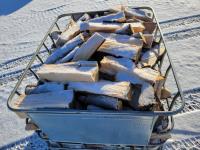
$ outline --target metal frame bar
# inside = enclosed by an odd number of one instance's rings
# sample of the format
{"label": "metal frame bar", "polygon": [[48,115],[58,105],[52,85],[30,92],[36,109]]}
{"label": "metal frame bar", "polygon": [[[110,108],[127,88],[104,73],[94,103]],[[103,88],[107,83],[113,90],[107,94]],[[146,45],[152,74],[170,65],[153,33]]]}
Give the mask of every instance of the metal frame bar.
{"label": "metal frame bar", "polygon": [[[8,108],[13,111],[20,112],[27,112],[36,113],[40,112],[45,113],[62,113],[66,114],[71,113],[75,114],[78,113],[83,113],[83,114],[87,113],[91,113],[91,112],[72,110],[74,111],[65,111],[58,109],[33,109],[17,109],[12,107],[11,102],[17,90],[25,76],[27,72],[35,60],[36,57],[43,63],[42,59],[38,55],[40,51],[42,46],[44,46],[44,43],[49,35],[51,39],[53,44],[55,44],[54,40],[52,39],[50,35],[51,32],[54,26],[57,24],[58,28],[59,28],[57,21],[61,18],[68,16],[74,15],[82,13],[92,13],[108,11],[110,10],[103,10],[101,11],[95,11],[85,12],[75,13],[63,14],[59,16],[56,18],[46,34],[36,50],[32,58],[28,64],[25,70],[22,74],[16,85],[13,90],[8,99],[7,104]],[[182,91],[178,81],[177,76],[175,72],[174,66],[172,62],[169,54],[167,51],[167,49],[163,35],[161,31],[160,26],[155,15],[155,13],[153,9],[149,7],[135,7],[133,8],[140,9],[146,9],[152,11],[153,15],[158,27],[157,27],[161,37],[159,42],[163,42],[163,43],[165,47],[166,51],[161,60],[161,64],[160,67],[162,66],[162,62],[165,54],[167,54],[168,59],[171,66],[171,68],[175,81],[177,88],[179,92],[177,97],[180,96],[181,101],[181,105],[178,109],[174,110],[165,111],[145,112],[137,112],[143,115],[160,116],[171,116],[176,114],[182,111],[185,104],[185,100],[184,102]],[[131,112],[115,112],[109,111],[104,113],[110,113],[118,115],[119,113],[122,114],[127,114],[131,115]],[[173,107],[174,103],[171,103],[171,107]],[[172,100],[175,102],[176,100],[177,99]],[[95,113],[100,113],[98,112],[92,112]]]}

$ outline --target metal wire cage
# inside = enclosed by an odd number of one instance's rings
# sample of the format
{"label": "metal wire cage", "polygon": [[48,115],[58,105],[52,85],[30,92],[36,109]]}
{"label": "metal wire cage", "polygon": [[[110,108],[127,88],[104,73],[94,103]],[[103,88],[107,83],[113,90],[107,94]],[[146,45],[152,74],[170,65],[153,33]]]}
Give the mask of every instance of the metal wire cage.
{"label": "metal wire cage", "polygon": [[[164,137],[168,136],[174,125],[173,115],[174,115],[182,111],[185,104],[181,88],[178,81],[175,69],[167,49],[163,35],[153,9],[149,7],[134,7],[134,9],[140,9],[150,12],[152,19],[158,24],[153,34],[158,44],[162,44],[165,48],[165,53],[158,60],[154,68],[158,69],[165,78],[165,80],[174,80],[174,84],[177,90],[176,91],[172,98],[165,100],[165,110],[163,111],[146,112],[142,111],[107,111],[103,112],[82,110],[71,110],[42,108],[38,109],[22,108],[18,108],[14,107],[15,98],[21,95],[24,91],[24,85],[28,82],[33,82],[37,83],[40,82],[38,77],[35,71],[43,64],[45,60],[52,52],[55,48],[55,40],[51,37],[51,33],[56,27],[60,32],[62,27],[61,28],[60,22],[67,21],[63,18],[71,17],[75,20],[84,13],[93,14],[109,12],[109,10],[63,14],[57,17],[42,40],[24,71],[21,75],[17,83],[9,97],[7,103],[8,108],[18,114],[23,114],[24,112],[28,115],[25,117],[28,123],[30,119],[40,127],[37,131],[38,135],[50,143],[49,146],[62,147],[66,147],[70,145],[78,145],[80,149],[85,144],[85,148],[97,146],[95,147],[105,149],[107,148],[104,146],[117,147],[115,146],[121,147],[125,146],[134,147],[160,147],[164,142],[160,142],[155,144],[150,143],[150,140],[155,139],[161,139]],[[154,126],[159,117],[164,117],[168,118],[168,125],[166,129],[158,132],[153,130]],[[170,71],[172,74],[172,78],[167,78]],[[166,67],[163,67],[164,63]]]}

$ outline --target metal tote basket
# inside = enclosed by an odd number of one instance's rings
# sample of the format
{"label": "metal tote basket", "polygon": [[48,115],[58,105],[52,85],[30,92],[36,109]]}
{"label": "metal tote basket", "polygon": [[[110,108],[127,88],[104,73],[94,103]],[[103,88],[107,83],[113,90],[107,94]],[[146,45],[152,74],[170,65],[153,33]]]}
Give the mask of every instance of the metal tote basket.
{"label": "metal tote basket", "polygon": [[[26,112],[27,124],[30,118],[39,128],[38,132],[41,137],[49,142],[56,142],[61,147],[63,147],[63,143],[74,144],[85,144],[119,146],[140,146],[142,147],[159,146],[162,142],[158,144],[150,144],[150,140],[155,139],[162,139],[162,137],[166,137],[173,128],[174,122],[172,116],[182,111],[185,103],[183,98],[181,89],[171,60],[158,22],[153,9],[149,7],[134,7],[134,9],[143,9],[150,12],[155,23],[157,23],[157,27],[154,33],[154,37],[159,44],[163,44],[165,48],[165,53],[158,61],[156,67],[159,69],[166,80],[172,80],[177,90],[170,99],[165,99],[165,111],[143,112],[145,111],[106,111],[102,112],[96,111],[79,110],[57,109],[52,109],[42,108],[38,109],[22,108],[17,108],[13,106],[14,100],[24,92],[24,85],[28,83],[35,83],[39,82],[39,79],[35,73],[35,72],[42,64],[55,47],[55,42],[51,36],[53,29],[61,30],[63,21],[64,23],[71,17],[75,20],[85,13],[92,14],[98,14],[109,11],[109,10],[63,14],[57,17],[51,26],[41,42],[29,63],[20,77],[9,98],[7,104],[9,109],[22,116]],[[154,132],[153,129],[158,118],[167,116],[168,120],[168,126],[165,130],[158,132]],[[168,78],[170,71],[173,75],[169,78]]]}

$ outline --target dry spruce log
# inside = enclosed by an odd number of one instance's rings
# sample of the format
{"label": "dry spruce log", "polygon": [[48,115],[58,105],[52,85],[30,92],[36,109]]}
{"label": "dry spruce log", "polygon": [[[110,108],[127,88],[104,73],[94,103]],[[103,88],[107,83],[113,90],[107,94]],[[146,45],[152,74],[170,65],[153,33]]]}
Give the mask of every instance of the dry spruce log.
{"label": "dry spruce log", "polygon": [[56,46],[58,47],[62,46],[67,42],[79,34],[80,34],[80,29],[76,22],[72,21],[71,26],[70,26],[63,32],[61,34],[58,38],[56,42]]}
{"label": "dry spruce log", "polygon": [[80,30],[82,31],[86,31],[88,30],[94,32],[108,32],[113,33],[117,30],[121,29],[123,25],[124,24],[118,23],[103,23],[87,22],[82,22],[84,23],[80,23]]}
{"label": "dry spruce log", "polygon": [[122,11],[120,12],[119,12],[111,14],[104,16],[103,16],[96,18],[90,19],[89,22],[94,22],[98,23],[107,22],[125,22],[126,20],[125,15],[123,11]]}
{"label": "dry spruce log", "polygon": [[38,85],[27,85],[25,89],[25,93],[26,95],[35,94],[50,92],[52,92],[64,90],[64,84],[53,82],[45,82],[44,84]]}
{"label": "dry spruce log", "polygon": [[126,28],[130,28],[130,32],[133,33],[143,32],[145,28],[143,24],[139,22],[129,23],[104,23],[88,22],[82,22],[84,23],[80,23],[80,30],[82,31],[86,31],[88,30],[94,32],[103,32],[116,33],[114,32],[119,33],[123,33],[124,30],[124,32],[128,29]]}
{"label": "dry spruce log", "polygon": [[129,82],[114,82],[103,80],[98,81],[100,82],[69,82],[68,87],[68,89],[72,89],[76,91],[86,92],[96,94],[104,95],[118,98],[126,100],[131,100],[131,92],[132,94],[131,86]]}
{"label": "dry spruce log", "polygon": [[100,34],[96,33],[94,34],[84,43],[80,46],[81,47],[77,49],[75,54],[72,60],[73,61],[84,60],[88,60],[99,47],[104,41],[105,40]]}
{"label": "dry spruce log", "polygon": [[68,61],[72,60],[75,54],[79,48],[78,46],[76,47],[70,52],[65,56],[64,57],[57,61],[56,60],[56,64],[70,62]]}
{"label": "dry spruce log", "polygon": [[[164,81],[164,77],[160,76],[159,72],[154,70],[150,68],[137,68],[134,63],[130,60],[125,58],[115,58],[111,56],[107,56],[103,58],[104,59],[100,62],[101,66],[100,71],[104,73],[106,73],[110,75],[116,75],[116,79],[119,80],[120,78],[122,82],[123,81],[127,78],[129,79],[132,78],[133,84],[140,84],[144,82],[142,81],[145,81],[154,85],[154,89],[158,97],[160,97],[161,93],[161,89],[163,85]],[[117,75],[119,72],[121,76]],[[122,73],[123,71],[124,73],[124,74]]]}
{"label": "dry spruce log", "polygon": [[81,101],[87,104],[88,105],[93,105],[107,109],[121,110],[122,108],[122,103],[119,99],[118,101],[118,98],[108,96],[102,95],[89,94],[80,100],[83,100]]}
{"label": "dry spruce log", "polygon": [[72,62],[60,64],[44,64],[37,72],[38,75],[41,80],[45,80],[57,82],[62,82],[64,83],[68,81],[81,81],[94,82],[98,80],[98,65],[96,61],[79,61],[77,62]]}
{"label": "dry spruce log", "polygon": [[80,33],[79,35],[69,41],[64,45],[62,47],[58,48],[49,56],[45,62],[45,64],[52,64],[54,63],[65,56],[65,55],[71,51],[77,46],[83,43],[84,41],[84,39],[82,35]]}
{"label": "dry spruce log", "polygon": [[149,14],[142,10],[138,9],[130,8],[119,5],[117,6],[116,6],[112,8],[111,9],[110,11],[115,13],[120,11],[124,11],[126,18],[127,19],[138,19],[142,21],[151,22],[154,20],[151,18],[150,18]]}
{"label": "dry spruce log", "polygon": [[33,109],[36,108],[69,108],[74,96],[73,95],[73,90],[61,90],[63,91],[50,92],[37,94],[25,95],[21,95],[14,104],[14,107],[19,108]]}
{"label": "dry spruce log", "polygon": [[141,49],[143,45],[143,41],[141,39],[133,37],[134,36],[123,35],[112,33],[108,33],[100,32],[98,33],[106,39],[116,40],[114,41],[121,43],[125,43],[137,46]]}
{"label": "dry spruce log", "polygon": [[144,53],[142,55],[140,61],[140,65],[141,63],[143,67],[149,67],[147,66],[151,67],[154,66],[157,61],[158,58],[164,54],[165,50],[165,49],[164,47],[159,45],[155,45],[154,47],[149,50],[148,50]]}
{"label": "dry spruce log", "polygon": [[125,43],[120,43],[114,40],[106,39],[104,43],[98,48],[98,51],[110,54],[115,56],[119,56],[135,60],[138,60],[141,49],[141,47],[136,46],[138,45],[133,45]]}

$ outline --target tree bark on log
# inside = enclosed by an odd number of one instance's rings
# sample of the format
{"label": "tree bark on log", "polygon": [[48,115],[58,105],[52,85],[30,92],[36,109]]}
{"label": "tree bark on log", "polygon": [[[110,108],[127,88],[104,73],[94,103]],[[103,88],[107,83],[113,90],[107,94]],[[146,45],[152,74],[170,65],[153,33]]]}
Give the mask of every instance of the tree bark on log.
{"label": "tree bark on log", "polygon": [[58,48],[49,56],[45,62],[45,64],[51,64],[55,63],[55,62],[63,57],[77,46],[83,43],[84,41],[84,39],[82,35],[81,34],[77,36],[69,41],[64,45],[62,47]]}
{"label": "tree bark on log", "polygon": [[146,82],[143,82],[141,86],[137,86],[137,90],[135,87],[134,90],[135,91],[137,92],[137,96],[135,95],[133,95],[133,100],[129,102],[130,106],[137,110],[141,109],[145,109],[144,108],[154,104],[156,103],[155,96],[155,94],[154,89],[152,85]]}
{"label": "tree bark on log", "polygon": [[17,102],[14,103],[14,106],[17,108],[33,109],[36,108],[70,108],[70,105],[74,97],[73,94],[73,90],[64,90],[60,91],[52,92],[36,94],[26,95],[21,95],[17,101]]}
{"label": "tree bark on log", "polygon": [[91,110],[92,112],[92,110],[101,111],[105,111],[105,109],[104,109],[101,107],[100,107],[93,105],[88,105],[87,108],[87,110]]}
{"label": "tree bark on log", "polygon": [[70,52],[65,56],[56,62],[57,63],[55,64],[66,63],[73,59],[73,58],[75,54],[79,48],[78,46],[76,47]]}
{"label": "tree bark on log", "polygon": [[157,26],[157,24],[153,22],[143,22],[143,24],[145,28],[144,33],[152,34],[156,28]]}
{"label": "tree bark on log", "polygon": [[105,40],[100,34],[96,33],[90,37],[86,42],[81,45],[79,49],[77,49],[75,54],[72,60],[73,61],[84,60],[88,60],[99,47],[104,41]]}
{"label": "tree bark on log", "polygon": [[68,89],[72,89],[76,91],[80,91],[85,92],[96,94],[105,95],[122,99],[127,100],[131,100],[132,94],[131,86],[129,82],[114,82],[103,80],[98,81],[100,82],[69,82],[68,87]]}
{"label": "tree bark on log", "polygon": [[96,82],[98,79],[98,65],[96,61],[81,61],[77,62],[72,62],[61,64],[52,64],[48,65],[44,64],[37,72],[38,75],[40,79],[45,80],[64,83],[68,81],[81,81],[92,82]]}
{"label": "tree bark on log", "polygon": [[89,95],[85,96],[86,97],[82,99],[82,102],[87,104],[88,105],[93,105],[107,109],[121,110],[122,108],[122,102],[116,98],[114,97],[106,96],[102,95],[88,94]]}
{"label": "tree bark on log", "polygon": [[25,89],[25,93],[26,95],[35,94],[43,93],[52,92],[64,90],[64,84],[51,82],[47,82],[41,85],[27,85]]}

